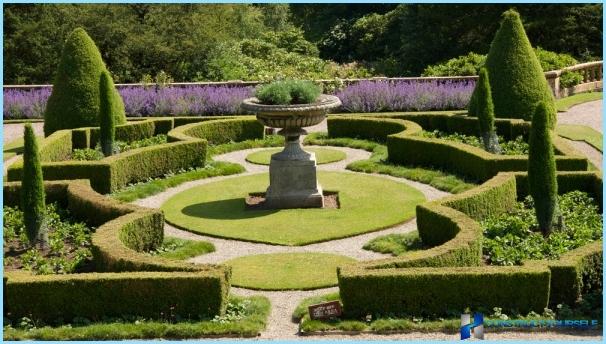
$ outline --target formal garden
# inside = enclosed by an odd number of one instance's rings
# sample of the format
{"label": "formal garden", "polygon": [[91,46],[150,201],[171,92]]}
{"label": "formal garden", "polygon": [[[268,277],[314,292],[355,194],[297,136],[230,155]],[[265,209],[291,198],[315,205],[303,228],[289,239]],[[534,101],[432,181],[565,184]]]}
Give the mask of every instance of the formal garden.
{"label": "formal garden", "polygon": [[[397,338],[403,334],[445,333],[458,335],[462,313],[481,312],[490,320],[600,320],[589,335],[602,336],[602,133],[583,125],[558,122],[558,111],[601,98],[601,64],[582,70],[565,70],[577,62],[531,45],[518,11],[504,11],[487,55],[470,54],[427,67],[423,76],[443,76],[422,81],[403,78],[369,78],[358,70],[358,78],[321,80],[323,75],[275,77],[261,82],[179,85],[161,78],[140,85],[118,86],[104,59],[108,56],[82,27],[66,33],[52,87],[10,88],[4,89],[4,125],[19,128],[18,138],[4,144],[4,340],[89,340],[222,338],[227,337],[302,338]],[[337,301],[343,312],[320,319],[310,313],[308,306]],[[281,41],[266,38],[263,49],[277,49]],[[579,151],[579,145],[598,153],[599,162]],[[548,80],[551,70],[557,70],[557,89]],[[510,329],[488,328],[487,337]],[[597,86],[592,93],[577,91],[589,84]],[[557,328],[540,328],[560,339]],[[451,74],[466,68],[469,74]],[[571,334],[582,336],[586,327]]]}

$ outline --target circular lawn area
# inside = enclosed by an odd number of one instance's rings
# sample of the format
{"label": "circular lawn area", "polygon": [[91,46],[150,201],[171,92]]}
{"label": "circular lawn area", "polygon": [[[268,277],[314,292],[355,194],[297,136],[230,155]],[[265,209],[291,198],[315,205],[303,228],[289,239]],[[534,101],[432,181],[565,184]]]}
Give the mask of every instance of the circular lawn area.
{"label": "circular lawn area", "polygon": [[198,186],[177,194],[164,203],[161,208],[164,212],[167,222],[188,231],[213,236],[248,241],[284,245],[302,245],[346,237],[382,229],[407,221],[415,216],[415,206],[425,201],[424,195],[419,191],[405,184],[381,177],[354,173],[332,172],[318,172],[318,178],[325,191],[338,191],[339,197],[340,209],[294,209],[272,210],[246,210],[245,199],[250,192],[264,192],[269,184],[269,174],[265,173],[230,178]]}
{"label": "circular lawn area", "polygon": [[224,263],[232,267],[232,285],[251,289],[272,290],[295,290],[314,289],[338,285],[336,268],[356,261],[346,256],[324,253],[279,253],[277,254],[265,254],[240,257]]}
{"label": "circular lawn area", "polygon": [[[304,147],[304,151],[315,153],[316,157],[316,164],[325,164],[340,161],[346,159],[346,154],[340,150],[325,148],[308,148]],[[261,150],[250,154],[246,157],[246,161],[256,164],[265,165],[270,165],[271,155],[282,151],[282,148],[277,148],[275,149],[271,149]]]}

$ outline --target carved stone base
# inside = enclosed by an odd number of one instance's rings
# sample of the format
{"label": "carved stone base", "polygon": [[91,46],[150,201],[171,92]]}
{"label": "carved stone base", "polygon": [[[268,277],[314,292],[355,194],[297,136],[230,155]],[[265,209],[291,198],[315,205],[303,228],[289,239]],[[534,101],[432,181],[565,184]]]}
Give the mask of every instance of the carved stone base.
{"label": "carved stone base", "polygon": [[292,208],[322,208],[324,205],[324,199],[321,186],[317,183],[316,166],[316,159],[314,153],[310,153],[304,161],[299,154],[298,160],[281,160],[285,157],[282,153],[277,153],[272,156],[270,164],[270,185],[267,190],[265,201],[268,207],[281,209]]}

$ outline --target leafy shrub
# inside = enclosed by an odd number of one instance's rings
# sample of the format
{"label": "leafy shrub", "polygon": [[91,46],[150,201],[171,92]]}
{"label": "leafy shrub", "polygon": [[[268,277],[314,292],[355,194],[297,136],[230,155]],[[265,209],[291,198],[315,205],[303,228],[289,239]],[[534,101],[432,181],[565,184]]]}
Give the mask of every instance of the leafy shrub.
{"label": "leafy shrub", "polygon": [[260,87],[256,92],[256,96],[262,104],[276,105],[299,104],[305,104],[314,103],[322,91],[320,87],[309,81],[291,80],[284,81],[277,81]]}
{"label": "leafy shrub", "polygon": [[553,260],[557,259],[563,254],[602,237],[602,217],[595,201],[586,192],[573,191],[559,197],[559,206],[566,225],[562,230],[552,232],[550,236],[546,238],[534,229],[538,224],[533,209],[534,203],[530,195],[522,202],[518,202],[512,211],[496,216],[489,217],[482,222],[484,233],[483,250],[491,265],[519,265],[524,260],[548,259]]}
{"label": "leafy shrub", "polygon": [[104,157],[103,153],[98,149],[85,148],[83,149],[75,149],[73,150],[71,158],[74,160],[83,161],[95,161],[103,159]]}
{"label": "leafy shrub", "polygon": [[[70,33],[64,45],[61,59],[59,64],[52,91],[47,103],[45,114],[44,132],[47,136],[57,130],[91,126],[97,126],[99,122],[100,90],[99,86],[101,73],[107,71],[100,54],[94,42],[82,28],[78,28]],[[114,88],[112,92],[116,93],[109,105],[114,116],[116,124],[122,124],[126,121],[125,117],[124,104]]]}
{"label": "leafy shrub", "polygon": [[363,246],[363,249],[397,256],[407,252],[417,250],[422,248],[422,244],[417,231],[409,233],[401,234],[390,234],[378,237],[370,241]]}
{"label": "leafy shrub", "polygon": [[[501,25],[494,38],[485,64],[490,76],[490,82],[496,117],[507,118],[521,118],[531,120],[537,102],[545,102],[547,106],[555,108],[552,91],[547,82],[540,64],[532,48],[524,30],[519,14],[513,10],[504,11]],[[469,108],[473,109],[474,105],[470,103]],[[475,101],[472,95],[472,102]]]}
{"label": "leafy shrub", "polygon": [[31,125],[27,122],[24,128],[23,174],[21,180],[23,185],[21,196],[21,209],[25,209],[24,218],[24,224],[30,245],[34,245],[38,241],[45,244],[47,240],[45,222],[45,192],[43,182],[43,178],[39,151],[36,137]]}
{"label": "leafy shrub", "polygon": [[568,88],[579,84],[583,82],[583,75],[578,72],[570,71],[564,71],[560,76],[560,88]]}
{"label": "leafy shrub", "polygon": [[[448,134],[439,130],[435,130],[431,132],[423,131],[421,135],[428,138],[437,138],[455,142],[458,142],[479,148],[485,148],[479,137],[475,136],[456,133]],[[522,136],[515,137],[515,140],[507,140],[502,136],[498,136],[498,141],[502,151],[502,154],[507,155],[524,155],[528,154],[529,146]]]}
{"label": "leafy shrub", "polygon": [[28,243],[25,235],[24,216],[23,211],[13,207],[4,206],[4,229],[3,234],[5,253],[4,264],[6,270],[22,269],[30,271],[35,274],[57,274],[72,273],[78,271],[92,256],[90,249],[92,229],[88,227],[83,223],[75,221],[68,210],[60,208],[55,202],[46,206],[46,225],[48,229],[48,251],[35,248],[28,248]]}
{"label": "leafy shrub", "polygon": [[[129,143],[122,141],[117,141],[112,145],[114,153],[123,153],[133,149],[163,144],[168,142],[165,134],[155,136],[135,141]],[[89,148],[79,149],[74,149],[72,153],[71,159],[81,161],[95,161],[103,159],[105,156],[99,143],[94,149]]]}

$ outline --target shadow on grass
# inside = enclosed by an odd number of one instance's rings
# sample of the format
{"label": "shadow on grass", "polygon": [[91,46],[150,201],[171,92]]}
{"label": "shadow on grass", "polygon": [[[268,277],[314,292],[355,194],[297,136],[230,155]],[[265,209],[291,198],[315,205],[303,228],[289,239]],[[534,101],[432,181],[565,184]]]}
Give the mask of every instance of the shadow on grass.
{"label": "shadow on grass", "polygon": [[245,200],[244,198],[235,198],[233,199],[227,199],[195,204],[184,207],[181,211],[184,215],[201,218],[234,220],[255,218],[270,215],[279,211],[280,210],[247,210]]}

